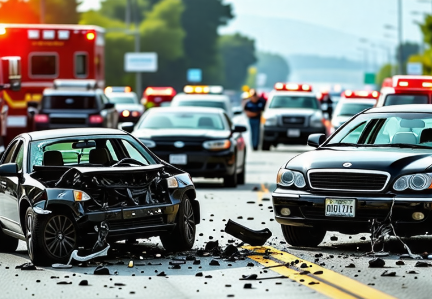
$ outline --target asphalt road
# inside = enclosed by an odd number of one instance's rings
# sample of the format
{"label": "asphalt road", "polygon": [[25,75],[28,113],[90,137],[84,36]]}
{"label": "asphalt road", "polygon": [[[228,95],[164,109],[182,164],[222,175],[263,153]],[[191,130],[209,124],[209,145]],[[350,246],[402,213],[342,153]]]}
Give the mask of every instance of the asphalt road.
{"label": "asphalt road", "polygon": [[[303,146],[292,146],[274,149],[270,152],[248,152],[246,184],[234,189],[223,188],[221,180],[194,179],[202,209],[202,221],[197,230],[196,244],[193,251],[169,256],[160,246],[159,239],[139,240],[138,244],[111,244],[115,250],[104,261],[112,275],[102,276],[92,274],[98,264],[92,263],[61,270],[48,267],[33,271],[23,271],[14,267],[29,261],[24,243],[20,242],[19,250],[13,254],[0,253],[0,298],[185,298],[327,298],[430,298],[432,291],[432,267],[415,268],[416,260],[404,260],[405,265],[396,265],[400,255],[405,252],[399,241],[392,239],[384,248],[392,253],[384,258],[386,265],[382,268],[369,268],[368,263],[371,258],[365,254],[371,250],[367,234],[348,236],[328,231],[325,241],[317,248],[292,248],[285,243],[279,225],[274,221],[270,193],[275,187],[275,179],[278,168],[291,157],[309,149]],[[273,234],[264,247],[246,247],[246,249],[257,252],[242,259],[230,261],[196,251],[204,248],[209,241],[217,241],[222,250],[229,244],[239,245],[239,241],[223,231],[229,218],[253,229],[269,228]],[[432,239],[428,237],[412,239],[408,244],[415,252],[432,251]],[[257,274],[256,280],[241,280],[243,275]],[[381,276],[384,271],[395,272],[395,276]],[[181,265],[177,266],[169,265],[176,260]],[[79,284],[85,280],[89,283],[86,287]],[[135,264],[128,268],[130,260]],[[350,264],[354,264],[354,268],[346,268]]]}

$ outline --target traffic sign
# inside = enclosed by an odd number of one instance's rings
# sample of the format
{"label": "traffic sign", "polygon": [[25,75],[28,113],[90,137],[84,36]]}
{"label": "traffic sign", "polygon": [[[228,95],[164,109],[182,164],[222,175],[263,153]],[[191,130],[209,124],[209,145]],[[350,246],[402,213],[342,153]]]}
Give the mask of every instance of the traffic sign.
{"label": "traffic sign", "polygon": [[133,52],[125,53],[124,60],[124,67],[126,72],[156,72],[158,68],[157,58],[157,53],[153,52],[143,52],[139,53]]}
{"label": "traffic sign", "polygon": [[200,69],[188,69],[187,72],[187,81],[193,83],[198,83],[202,81],[202,70]]}
{"label": "traffic sign", "polygon": [[423,73],[422,63],[418,62],[411,62],[407,63],[407,74],[410,75],[422,75]]}
{"label": "traffic sign", "polygon": [[364,84],[375,84],[375,73],[365,73],[364,76]]}

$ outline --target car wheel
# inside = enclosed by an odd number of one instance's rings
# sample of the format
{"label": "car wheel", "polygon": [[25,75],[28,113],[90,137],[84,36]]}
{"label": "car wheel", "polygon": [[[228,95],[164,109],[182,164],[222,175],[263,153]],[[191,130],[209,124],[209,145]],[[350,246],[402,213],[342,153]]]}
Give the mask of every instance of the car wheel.
{"label": "car wheel", "polygon": [[245,185],[245,176],[246,160],[246,156],[245,154],[243,160],[242,171],[238,174],[237,175],[237,184],[243,185],[244,183]]}
{"label": "car wheel", "polygon": [[73,250],[77,249],[77,232],[75,223],[68,213],[60,211],[58,212],[54,212],[41,219],[35,217],[32,207],[29,207],[26,212],[26,226],[25,231],[29,257],[35,265],[49,265],[55,263],[63,263],[67,262]]}
{"label": "car wheel", "polygon": [[188,250],[192,248],[194,243],[195,239],[196,228],[193,208],[190,199],[185,195],[180,205],[178,213],[176,218],[177,218],[176,226],[173,232],[170,234],[160,236],[161,241],[164,248],[168,251],[175,251],[173,252]]}
{"label": "car wheel", "polygon": [[19,241],[19,240],[15,238],[5,234],[0,227],[0,252],[13,252],[17,249]]}
{"label": "car wheel", "polygon": [[315,247],[319,245],[323,240],[325,236],[326,231],[314,229],[306,227],[300,227],[284,225],[281,225],[282,231],[286,241],[292,246],[307,247]]}
{"label": "car wheel", "polygon": [[270,149],[271,144],[267,142],[263,141],[262,146],[262,150],[265,151],[269,151]]}

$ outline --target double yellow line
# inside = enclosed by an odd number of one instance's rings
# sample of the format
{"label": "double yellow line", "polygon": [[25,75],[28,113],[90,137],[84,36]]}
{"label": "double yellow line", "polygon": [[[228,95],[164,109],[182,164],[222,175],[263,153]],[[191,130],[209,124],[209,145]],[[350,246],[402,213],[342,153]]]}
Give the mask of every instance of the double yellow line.
{"label": "double yellow line", "polygon": [[[361,299],[372,298],[389,299],[394,297],[340,274],[322,267],[313,263],[304,260],[291,254],[281,251],[269,246],[260,247],[246,246],[246,249],[256,252],[257,255],[248,256],[249,258],[272,270],[284,276],[308,287],[331,298],[352,299]],[[307,268],[299,268],[302,263],[307,263]],[[265,257],[266,250],[269,258]]]}

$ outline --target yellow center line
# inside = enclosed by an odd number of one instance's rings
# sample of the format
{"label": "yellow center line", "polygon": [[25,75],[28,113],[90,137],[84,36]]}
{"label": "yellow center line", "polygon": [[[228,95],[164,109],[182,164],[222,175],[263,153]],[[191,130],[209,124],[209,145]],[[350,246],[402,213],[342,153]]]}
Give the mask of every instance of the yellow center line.
{"label": "yellow center line", "polygon": [[[270,250],[270,255],[271,259],[267,259],[260,255],[250,256],[248,257],[266,267],[272,267],[271,270],[293,280],[329,297],[334,298],[348,299],[355,298],[369,298],[394,299],[394,297],[366,285],[343,275],[310,262],[288,253],[281,251],[269,246],[246,246],[243,248],[262,254],[267,250]],[[309,266],[303,269],[297,268],[294,269],[283,265],[296,261],[299,260],[295,267],[300,267],[301,263],[305,263]],[[304,270],[309,271],[309,274],[299,274]],[[322,274],[313,274],[318,272],[322,270]],[[280,267],[273,267],[271,266],[279,266]]]}

